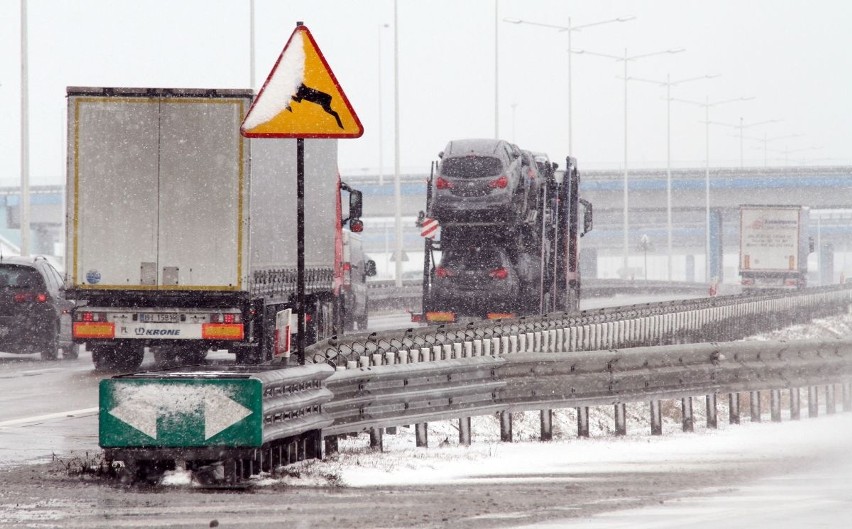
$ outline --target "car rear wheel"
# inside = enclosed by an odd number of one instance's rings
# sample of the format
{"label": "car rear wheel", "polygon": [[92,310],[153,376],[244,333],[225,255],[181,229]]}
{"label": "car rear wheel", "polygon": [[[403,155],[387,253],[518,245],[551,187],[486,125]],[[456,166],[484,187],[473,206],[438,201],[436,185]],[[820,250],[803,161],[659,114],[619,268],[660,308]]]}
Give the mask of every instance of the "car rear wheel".
{"label": "car rear wheel", "polygon": [[59,346],[58,342],[59,330],[59,326],[57,322],[55,330],[48,339],[46,344],[41,352],[41,356],[42,360],[56,360],[59,355]]}

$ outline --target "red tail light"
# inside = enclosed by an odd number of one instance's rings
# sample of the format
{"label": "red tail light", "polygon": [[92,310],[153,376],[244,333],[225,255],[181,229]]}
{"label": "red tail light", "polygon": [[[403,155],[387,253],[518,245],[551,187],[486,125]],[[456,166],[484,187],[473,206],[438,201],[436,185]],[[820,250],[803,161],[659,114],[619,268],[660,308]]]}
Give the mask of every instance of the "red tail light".
{"label": "red tail light", "polygon": [[441,177],[438,177],[436,181],[436,185],[437,189],[450,189],[454,187],[453,183]]}
{"label": "red tail light", "polygon": [[444,267],[436,267],[435,274],[437,278],[446,278],[454,276],[456,274],[451,270]]}
{"label": "red tail light", "polygon": [[36,294],[30,293],[15,293],[14,296],[14,301],[19,303],[37,301],[35,302],[43,303],[48,300],[48,295],[45,293],[40,293]]}
{"label": "red tail light", "polygon": [[348,272],[351,271],[351,263],[347,262],[343,263],[343,270],[344,272]]}
{"label": "red tail light", "polygon": [[501,280],[507,279],[509,275],[508,270],[502,267],[497,269],[492,270],[489,274],[491,278]]}
{"label": "red tail light", "polygon": [[506,188],[508,185],[508,178],[504,175],[492,181],[488,184],[490,188]]}

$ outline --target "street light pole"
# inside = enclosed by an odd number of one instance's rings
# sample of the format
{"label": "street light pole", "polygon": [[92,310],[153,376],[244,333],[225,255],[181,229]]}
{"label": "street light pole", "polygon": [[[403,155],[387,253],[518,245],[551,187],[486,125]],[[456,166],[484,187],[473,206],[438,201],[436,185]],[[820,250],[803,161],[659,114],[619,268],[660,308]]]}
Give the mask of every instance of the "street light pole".
{"label": "street light pole", "polygon": [[625,275],[628,273],[629,247],[629,221],[628,217],[629,209],[629,198],[628,185],[629,181],[628,158],[628,82],[630,78],[628,76],[628,62],[640,59],[659,55],[679,53],[685,51],[682,48],[665,50],[655,52],[629,56],[627,48],[625,48],[623,57],[617,56],[585,50],[572,50],[573,53],[584,54],[622,61],[624,68],[623,76],[624,82],[624,163],[623,190],[623,228],[624,232],[623,241],[623,267]]}
{"label": "street light pole", "polygon": [[710,268],[710,190],[709,167],[709,127],[711,123],[709,116],[709,111],[710,107],[716,106],[733,102],[744,101],[754,99],[754,97],[746,97],[734,98],[717,101],[711,103],[707,95],[704,102],[675,98],[671,100],[703,107],[705,111],[705,218],[705,280],[709,282],[712,278]]}
{"label": "street light pole", "polygon": [[379,185],[383,186],[384,172],[383,119],[383,107],[382,86],[383,74],[382,61],[382,29],[389,27],[389,24],[385,23],[378,26],[378,111],[379,133]]}
{"label": "street light pole", "polygon": [[666,87],[667,117],[667,187],[667,237],[668,263],[668,281],[672,281],[673,257],[673,232],[672,209],[672,191],[671,158],[671,87],[688,82],[715,78],[720,75],[714,74],[687,78],[671,81],[670,74],[667,74],[665,82],[656,80],[633,77],[631,80],[649,83]]}
{"label": "street light pole", "polygon": [[763,143],[764,161],[764,167],[768,167],[768,143],[774,141],[799,137],[805,136],[799,133],[769,138],[768,133],[764,132],[763,138],[747,136],[743,136],[747,139],[758,141]]}
{"label": "street light pole", "polygon": [[400,165],[399,110],[399,72],[398,49],[398,0],[394,0],[394,18],[393,22],[394,36],[394,164],[395,230],[396,239],[395,244],[396,255],[395,266],[395,287],[402,288],[403,241],[403,234],[401,220],[401,198]]}
{"label": "street light pole", "polygon": [[569,154],[573,154],[572,135],[572,123],[573,119],[572,102],[572,38],[572,32],[577,31],[591,27],[612,23],[630,21],[636,19],[635,15],[610,19],[579,25],[573,25],[571,17],[568,17],[568,26],[563,26],[530,21],[519,19],[504,18],[503,21],[514,24],[523,24],[544,27],[558,30],[560,32],[566,32],[568,36],[568,148]]}
{"label": "street light pole", "polygon": [[772,119],[746,124],[743,121],[743,117],[740,117],[738,125],[719,122],[714,122],[714,124],[725,126],[737,129],[739,129],[740,149],[740,168],[744,168],[743,141],[744,137],[743,132],[744,129],[766,124],[780,122],[780,119]]}

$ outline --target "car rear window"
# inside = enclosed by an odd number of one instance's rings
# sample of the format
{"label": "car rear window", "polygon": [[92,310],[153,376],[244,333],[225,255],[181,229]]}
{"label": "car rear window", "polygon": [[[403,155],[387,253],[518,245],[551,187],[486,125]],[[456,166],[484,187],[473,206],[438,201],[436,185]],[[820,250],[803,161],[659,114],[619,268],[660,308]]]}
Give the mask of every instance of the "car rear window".
{"label": "car rear window", "polygon": [[478,269],[492,269],[502,266],[502,262],[500,254],[498,250],[487,248],[478,248],[474,247],[444,252],[441,264],[446,267],[456,269],[465,269],[469,270]]}
{"label": "car rear window", "polygon": [[0,288],[7,288],[33,290],[44,289],[44,283],[38,271],[31,267],[14,265],[0,265]]}
{"label": "car rear window", "polygon": [[503,167],[499,158],[483,156],[464,156],[460,157],[448,158],[442,162],[441,171],[442,175],[453,178],[475,178],[495,176],[499,176],[503,171]]}

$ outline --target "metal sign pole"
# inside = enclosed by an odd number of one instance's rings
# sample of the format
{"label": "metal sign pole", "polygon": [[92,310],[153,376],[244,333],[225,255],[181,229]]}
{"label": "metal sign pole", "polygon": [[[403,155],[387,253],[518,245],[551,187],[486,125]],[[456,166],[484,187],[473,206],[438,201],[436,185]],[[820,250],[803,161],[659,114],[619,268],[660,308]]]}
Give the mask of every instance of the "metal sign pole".
{"label": "metal sign pole", "polygon": [[304,232],[305,224],[304,201],[304,138],[297,138],[296,142],[297,150],[296,162],[297,170],[297,303],[296,307],[298,323],[297,346],[299,365],[305,365],[305,353],[304,349],[305,339],[305,247]]}

